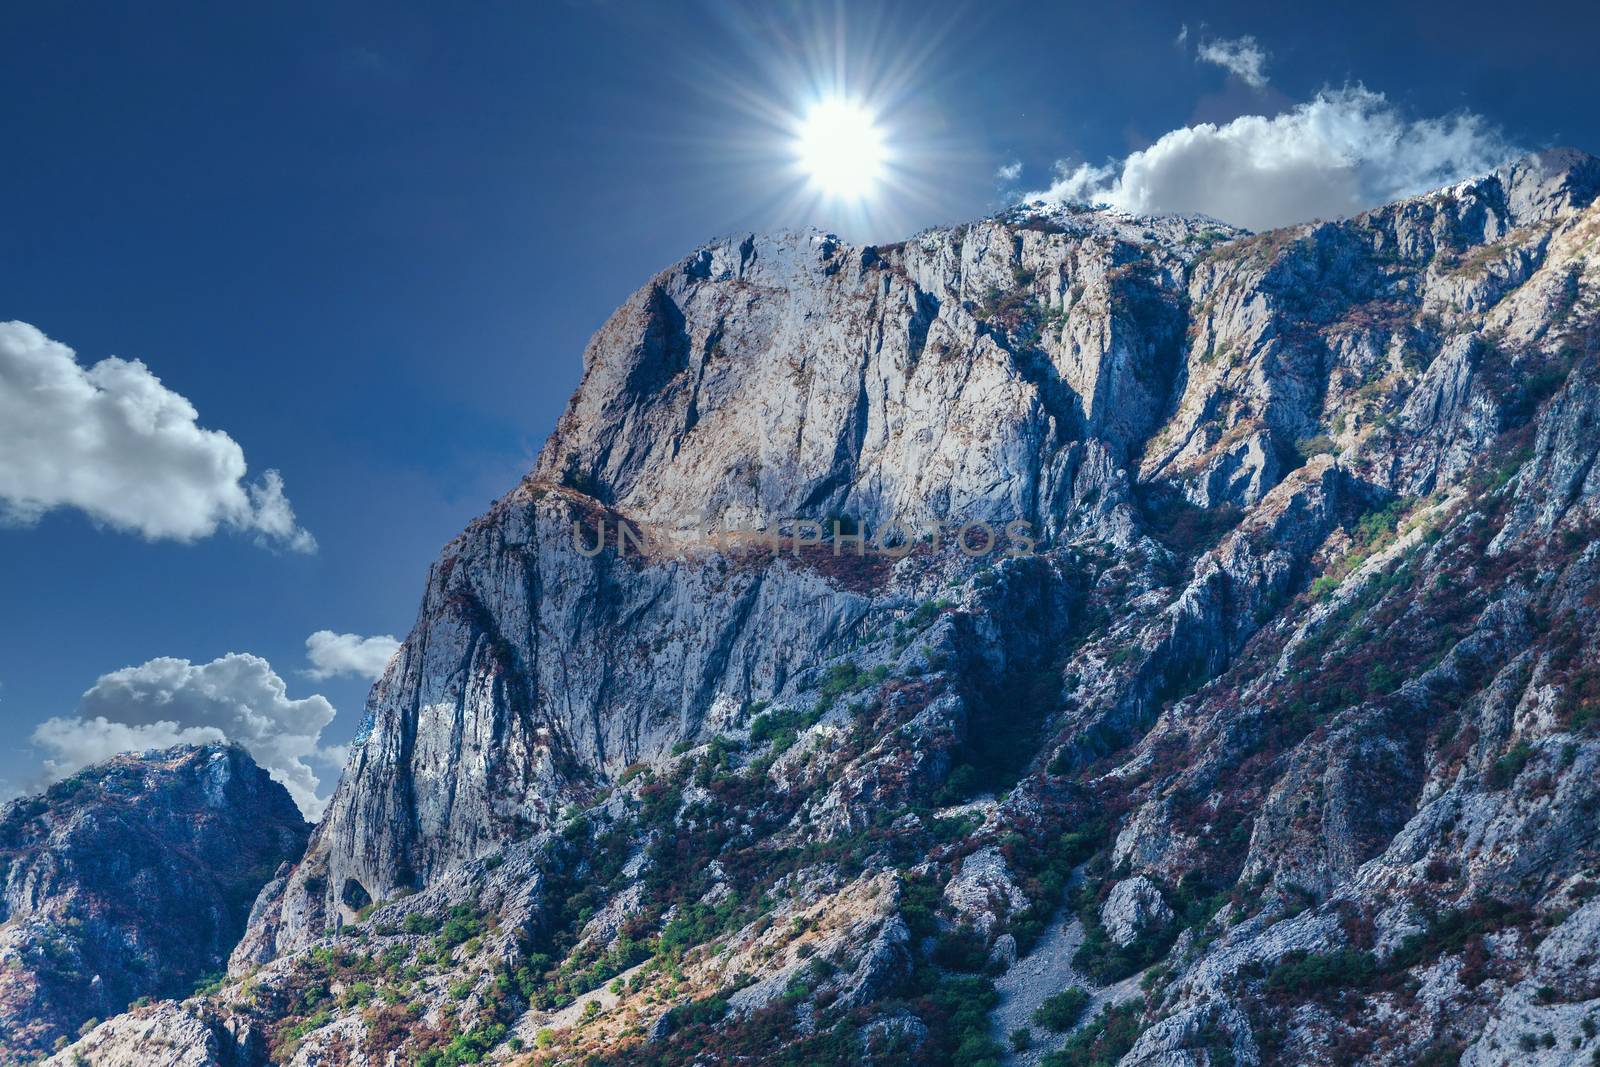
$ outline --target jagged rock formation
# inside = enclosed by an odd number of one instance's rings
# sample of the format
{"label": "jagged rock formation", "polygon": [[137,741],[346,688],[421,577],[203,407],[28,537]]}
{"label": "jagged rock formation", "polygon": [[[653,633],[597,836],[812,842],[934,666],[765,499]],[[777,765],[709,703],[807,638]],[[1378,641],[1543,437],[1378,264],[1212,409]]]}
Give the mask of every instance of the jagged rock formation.
{"label": "jagged rock formation", "polygon": [[39,796],[12,801],[0,815],[0,1063],[27,1060],[76,1032],[87,1020],[115,1015],[135,999],[189,993],[203,976],[219,974],[243,928],[252,900],[276,869],[300,858],[310,831],[286,791],[236,746],[210,745],[115,757],[54,785]]}
{"label": "jagged rock formation", "polygon": [[[1599,676],[1594,673],[1600,514],[1600,160],[1564,150],[1344,221],[1245,235],[1213,222],[1036,205],[892,246],[857,249],[820,233],[718,241],[653,279],[600,329],[585,356],[584,381],[529,477],[451,544],[431,570],[418,623],[369,701],[370,722],[303,863],[264,890],[221,993],[161,1009],[222,1042],[210,1062],[328,1064],[510,1062],[1037,1063],[1570,1063],[1600,1048]],[[971,554],[932,524],[1028,522],[1035,549]],[[757,527],[807,535],[802,519],[844,518],[830,544],[735,547],[706,534]],[[894,556],[858,557],[844,535],[895,525]],[[80,1045],[110,1059],[126,1046],[109,1025]],[[653,535],[644,549],[619,544],[618,521]],[[157,1026],[152,1009],[117,1022],[126,1031]]]}

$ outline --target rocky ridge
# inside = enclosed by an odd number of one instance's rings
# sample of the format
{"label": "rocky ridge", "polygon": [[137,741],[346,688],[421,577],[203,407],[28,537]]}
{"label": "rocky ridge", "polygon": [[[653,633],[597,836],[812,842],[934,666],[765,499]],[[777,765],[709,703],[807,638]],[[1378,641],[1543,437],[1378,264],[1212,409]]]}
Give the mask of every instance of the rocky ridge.
{"label": "rocky ridge", "polygon": [[[1600,160],[1561,150],[1348,220],[1247,235],[1212,222],[1034,204],[891,246],[856,248],[821,233],[716,241],[650,281],[595,334],[579,389],[530,476],[450,544],[430,571],[417,624],[368,702],[369,722],[303,861],[264,889],[220,991],[113,1019],[64,1054],[116,1065],[152,1033],[208,1034],[202,1063],[862,1063],[1233,1064],[1572,1063],[1600,1049],[1599,678],[1594,674],[1600,492]],[[1035,549],[968,554],[949,526],[1027,522]],[[907,531],[903,557],[856,556],[846,534]],[[780,529],[782,548],[716,543],[711,533]],[[833,518],[833,539],[796,547],[805,520]],[[627,552],[618,522],[654,535]]]}

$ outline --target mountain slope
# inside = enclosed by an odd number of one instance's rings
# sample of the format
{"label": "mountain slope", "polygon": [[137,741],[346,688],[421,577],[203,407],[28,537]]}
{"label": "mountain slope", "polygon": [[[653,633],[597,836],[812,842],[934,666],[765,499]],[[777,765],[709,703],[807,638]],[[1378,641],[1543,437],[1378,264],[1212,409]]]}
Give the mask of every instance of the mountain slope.
{"label": "mountain slope", "polygon": [[[652,1062],[1210,1063],[1413,1062],[1565,1062],[1596,1047],[1600,965],[1588,951],[1597,921],[1595,587],[1600,387],[1600,160],[1563,150],[1347,220],[1246,236],[1211,222],[1035,205],[889,247],[853,248],[822,234],[714,243],[654,279],[611,317],[586,352],[584,380],[530,476],[446,548],[430,573],[418,624],[368,702],[370,721],[302,864],[264,891],[223,992],[161,1012],[239,1038],[229,1054],[298,1063],[470,1062],[476,1057]],[[878,534],[896,522],[913,535],[902,558],[854,555],[855,541],[794,547],[802,522],[835,517]],[[970,553],[935,524],[1027,522],[1033,551]],[[82,1042],[110,1062],[145,1018],[135,1012]],[[705,531],[782,529],[782,547],[713,543]],[[1030,1023],[1047,998],[1076,984],[1091,1005],[1074,1031],[1066,1000]],[[621,546],[617,521],[651,536]]]}
{"label": "mountain slope", "polygon": [[299,859],[309,830],[286,792],[237,747],[211,745],[116,757],[53,785],[45,794],[8,803],[0,817],[0,1060],[12,1062],[46,1050],[91,1018],[119,1013],[132,999],[189,992],[201,978],[219,973],[244,926],[253,898],[278,867]]}

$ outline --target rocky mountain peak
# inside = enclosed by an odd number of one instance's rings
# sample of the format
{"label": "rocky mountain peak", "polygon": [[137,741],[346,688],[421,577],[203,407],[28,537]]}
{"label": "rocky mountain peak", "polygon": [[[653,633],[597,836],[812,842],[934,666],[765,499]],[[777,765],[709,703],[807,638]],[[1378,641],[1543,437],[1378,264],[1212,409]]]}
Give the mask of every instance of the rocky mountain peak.
{"label": "rocky mountain peak", "polygon": [[23,1059],[76,1032],[86,1020],[114,1015],[134,999],[188,993],[202,977],[218,974],[244,927],[253,898],[278,867],[300,858],[309,830],[286,791],[237,747],[217,743],[114,757],[0,809],[0,1038],[0,1058]]}
{"label": "rocky mountain peak", "polygon": [[1507,199],[1515,217],[1524,222],[1538,221],[1588,207],[1600,193],[1600,158],[1574,148],[1562,147],[1534,153],[1501,169],[1495,176],[1507,190]]}

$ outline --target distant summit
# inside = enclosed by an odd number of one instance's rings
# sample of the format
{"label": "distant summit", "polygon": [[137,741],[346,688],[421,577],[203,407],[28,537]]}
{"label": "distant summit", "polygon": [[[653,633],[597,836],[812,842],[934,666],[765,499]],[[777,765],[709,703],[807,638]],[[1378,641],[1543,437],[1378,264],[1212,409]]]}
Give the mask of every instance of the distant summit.
{"label": "distant summit", "polygon": [[188,994],[203,977],[219,973],[244,926],[254,896],[280,865],[300,857],[309,830],[287,793],[239,747],[209,744],[118,756],[54,784],[42,795],[15,800],[0,810],[0,1061],[24,1060],[75,1034],[84,1021],[116,1014],[137,998]]}

